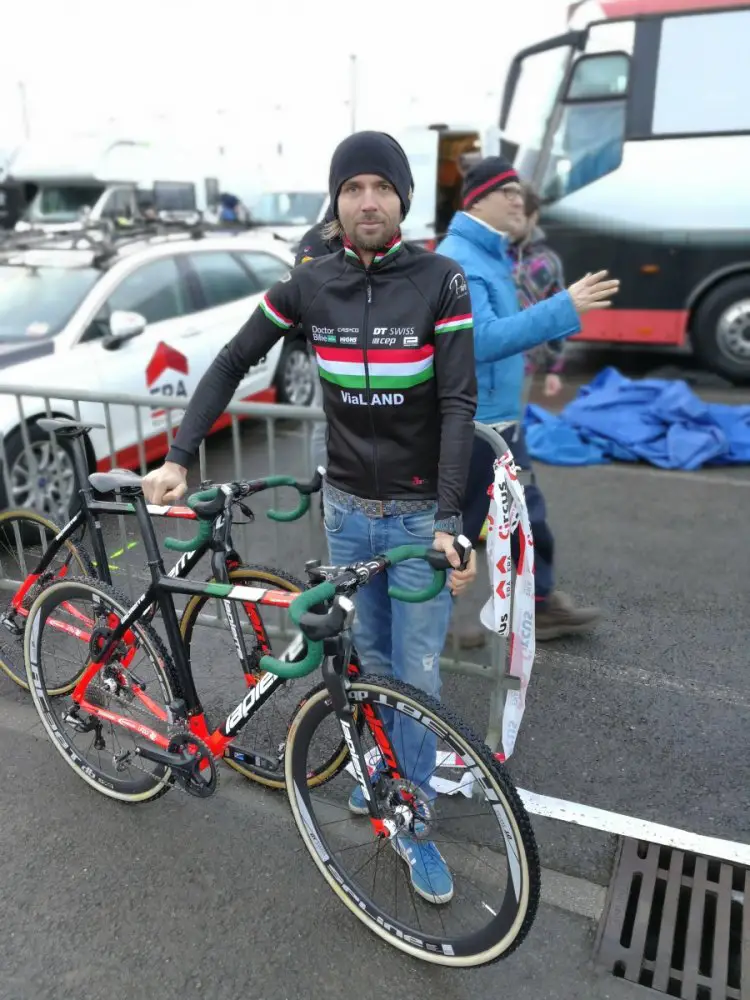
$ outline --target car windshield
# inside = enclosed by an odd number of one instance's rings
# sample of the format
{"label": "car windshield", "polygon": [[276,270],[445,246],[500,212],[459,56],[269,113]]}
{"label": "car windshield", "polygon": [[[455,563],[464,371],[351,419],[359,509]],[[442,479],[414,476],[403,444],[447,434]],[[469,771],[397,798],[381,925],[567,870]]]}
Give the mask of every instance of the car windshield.
{"label": "car windshield", "polygon": [[0,342],[53,337],[62,330],[89,291],[102,274],[97,269],[89,267],[73,268],[69,267],[0,265]]}
{"label": "car windshield", "polygon": [[318,219],[326,197],[326,192],[309,192],[288,191],[284,192],[265,192],[251,209],[252,218],[257,223],[268,225],[313,225]]}
{"label": "car windshield", "polygon": [[31,222],[65,223],[77,221],[83,208],[93,208],[105,189],[100,185],[62,185],[48,186],[44,185],[37,193],[27,211],[26,218]]}

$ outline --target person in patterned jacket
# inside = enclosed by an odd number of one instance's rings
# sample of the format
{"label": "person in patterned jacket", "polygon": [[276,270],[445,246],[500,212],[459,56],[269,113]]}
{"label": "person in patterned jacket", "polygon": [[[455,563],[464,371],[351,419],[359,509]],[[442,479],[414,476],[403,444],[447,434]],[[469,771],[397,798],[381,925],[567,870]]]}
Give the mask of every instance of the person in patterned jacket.
{"label": "person in patterned jacket", "polygon": [[[514,278],[518,291],[521,308],[525,309],[554,295],[566,288],[562,262],[559,256],[547,245],[545,232],[538,224],[541,204],[539,197],[530,184],[524,184],[524,220],[515,240],[509,244],[508,250],[513,264]],[[562,388],[562,378],[566,338],[559,338],[542,344],[526,353],[524,404],[527,400],[534,375],[540,373],[544,375],[544,396],[551,397],[558,395]]]}

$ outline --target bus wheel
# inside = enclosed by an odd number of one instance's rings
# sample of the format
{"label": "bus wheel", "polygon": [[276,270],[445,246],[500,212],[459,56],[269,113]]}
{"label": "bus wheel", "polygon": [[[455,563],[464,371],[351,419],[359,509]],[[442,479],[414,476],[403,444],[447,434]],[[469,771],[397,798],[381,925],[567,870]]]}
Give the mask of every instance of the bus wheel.
{"label": "bus wheel", "polygon": [[691,338],[697,354],[708,367],[735,384],[750,384],[750,275],[736,277],[719,284],[703,299],[693,317],[691,328]]}

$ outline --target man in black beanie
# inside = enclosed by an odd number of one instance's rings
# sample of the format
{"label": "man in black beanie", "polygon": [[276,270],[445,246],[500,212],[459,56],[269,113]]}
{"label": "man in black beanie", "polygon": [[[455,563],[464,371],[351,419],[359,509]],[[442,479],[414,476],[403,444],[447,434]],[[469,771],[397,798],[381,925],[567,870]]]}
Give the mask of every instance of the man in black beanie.
{"label": "man in black beanie", "polygon": [[[197,386],[163,466],[143,478],[144,493],[151,503],[174,503],[185,494],[187,469],[201,443],[251,367],[288,331],[300,327],[316,352],[328,425],[328,460],[324,493],[324,515],[331,560],[339,566],[370,559],[397,545],[415,544],[443,550],[451,564],[447,588],[425,603],[411,603],[390,598],[390,587],[413,591],[428,586],[434,573],[425,561],[414,559],[391,567],[357,592],[354,640],[364,671],[398,678],[438,697],[440,690],[439,663],[452,613],[452,596],[464,590],[476,574],[474,552],[464,569],[455,543],[462,532],[462,506],[472,444],[477,396],[470,301],[462,271],[454,262],[401,241],[400,226],[410,207],[414,179],[401,145],[385,133],[363,132],[348,136],[334,152],[330,172],[330,199],[334,217],[325,238],[341,237],[342,250],[304,263],[273,286],[242,329],[219,353]],[[417,722],[384,708],[383,719],[401,775],[383,762],[372,781],[408,778],[417,803],[436,798],[429,779],[435,768],[436,735]],[[453,895],[452,875],[433,842],[402,832],[388,841],[405,862],[414,891],[433,904],[447,902]],[[365,816],[370,813],[363,789],[356,785],[348,803],[352,812]]]}
{"label": "man in black beanie", "polygon": [[[456,214],[438,251],[462,265],[467,277],[474,312],[474,335],[479,395],[476,420],[496,428],[505,438],[519,467],[532,470],[521,423],[526,350],[580,331],[580,316],[591,309],[607,308],[620,283],[607,278],[607,271],[587,276],[562,291],[521,311],[507,234],[515,235],[524,225],[524,192],[514,167],[502,157],[488,157],[469,167],[463,182],[463,211]],[[577,608],[569,597],[556,588],[553,568],[554,540],[547,522],[545,501],[532,473],[525,490],[535,550],[536,640],[544,641],[589,630],[601,616],[596,608]],[[494,454],[488,442],[475,438],[463,514],[470,540],[476,544],[489,508],[488,486],[492,483]]]}

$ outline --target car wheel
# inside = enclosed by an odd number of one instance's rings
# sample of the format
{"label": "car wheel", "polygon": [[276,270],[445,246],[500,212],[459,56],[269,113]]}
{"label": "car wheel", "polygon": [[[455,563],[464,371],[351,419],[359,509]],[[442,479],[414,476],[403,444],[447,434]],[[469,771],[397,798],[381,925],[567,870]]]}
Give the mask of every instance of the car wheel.
{"label": "car wheel", "polygon": [[5,508],[30,508],[58,523],[64,523],[76,512],[80,505],[79,488],[72,449],[67,441],[53,440],[35,424],[31,422],[28,426],[29,453],[26,448],[20,428],[8,435],[4,442],[5,458],[7,462],[7,477],[4,473],[2,494],[11,493],[5,499]]}
{"label": "car wheel", "polygon": [[692,320],[691,338],[696,352],[704,363],[714,371],[736,384],[750,383],[750,274],[722,282],[703,299]]}
{"label": "car wheel", "polygon": [[302,340],[293,340],[284,346],[280,359],[275,381],[277,390],[278,402],[298,406],[310,406],[314,398],[317,376],[314,363],[308,352],[306,342]]}

